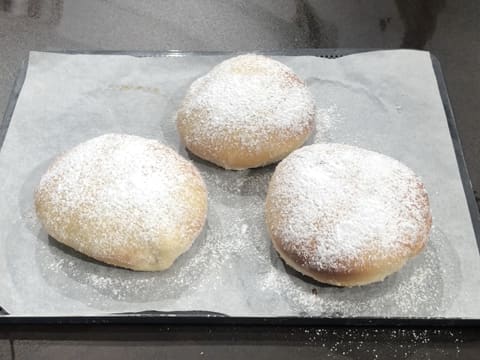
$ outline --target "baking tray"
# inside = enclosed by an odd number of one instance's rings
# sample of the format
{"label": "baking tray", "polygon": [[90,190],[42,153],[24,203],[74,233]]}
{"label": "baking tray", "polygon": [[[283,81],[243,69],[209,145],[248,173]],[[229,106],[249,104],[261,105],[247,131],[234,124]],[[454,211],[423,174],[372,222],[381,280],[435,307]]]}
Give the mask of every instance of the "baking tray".
{"label": "baking tray", "polygon": [[[8,315],[4,310],[0,318],[0,323],[163,323],[205,323],[226,324],[237,323],[260,324],[264,323],[275,324],[308,325],[316,324],[329,325],[414,325],[449,326],[460,325],[464,326],[480,324],[480,319],[442,318],[379,318],[357,317],[352,318],[318,317],[243,317],[227,316],[217,313],[197,311],[171,312],[148,311],[135,313],[126,313],[96,316],[20,316]],[[477,206],[466,166],[458,133],[439,61],[433,56],[431,56],[432,63],[452,140],[464,190],[478,246],[480,247],[479,236],[480,223]],[[81,54],[129,55],[141,57],[203,55],[234,55],[238,53],[226,52],[188,52],[172,51],[150,52],[124,51],[51,51],[56,53]],[[328,58],[336,58],[351,54],[374,50],[371,49],[297,49],[295,50],[286,50],[255,52],[271,55],[303,56],[307,55]],[[24,82],[28,63],[24,62],[17,77],[3,120],[0,124],[0,149],[6,135],[16,102]]]}

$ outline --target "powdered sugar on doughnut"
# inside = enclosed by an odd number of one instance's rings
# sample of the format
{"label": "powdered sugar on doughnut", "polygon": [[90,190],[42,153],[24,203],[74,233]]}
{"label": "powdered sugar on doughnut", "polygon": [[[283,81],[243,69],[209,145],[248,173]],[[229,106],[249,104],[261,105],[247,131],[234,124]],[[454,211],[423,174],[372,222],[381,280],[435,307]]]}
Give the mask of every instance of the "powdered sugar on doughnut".
{"label": "powdered sugar on doughnut", "polygon": [[279,62],[260,55],[246,54],[224,61],[211,70],[208,74],[196,80],[190,88],[180,110],[184,115],[184,121],[191,121],[192,130],[185,138],[186,143],[208,142],[209,146],[215,147],[215,143],[224,140],[225,136],[230,136],[239,142],[242,151],[253,152],[272,136],[287,138],[297,134],[303,134],[314,128],[315,105],[310,91],[291,69]]}
{"label": "powdered sugar on doughnut", "polygon": [[352,263],[359,264],[373,256],[382,259],[387,259],[396,255],[403,256],[409,253],[417,240],[417,235],[428,233],[427,222],[429,215],[428,198],[421,182],[409,168],[397,161],[384,155],[355,147],[339,144],[316,144],[297,150],[279,164],[270,184],[267,203],[273,213],[280,217],[275,227],[270,228],[272,235],[279,240],[287,253],[296,254],[303,265],[319,271],[325,270],[348,272]]}
{"label": "powdered sugar on doughnut", "polygon": [[[70,226],[86,227],[82,232],[91,231],[97,237],[86,243],[84,239],[70,239],[78,250],[88,246],[90,255],[109,257],[120,249],[130,249],[141,254],[144,249],[153,249],[167,245],[157,244],[164,239],[179,237],[180,246],[189,247],[189,242],[201,228],[204,220],[201,216],[193,216],[195,209],[182,197],[187,183],[204,189],[204,184],[195,168],[171,149],[162,145],[156,141],[128,135],[108,134],[93,139],[79,145],[57,159],[42,178],[36,192],[36,202],[48,211],[48,216],[41,216],[46,227],[55,231],[60,240],[71,237],[73,232]],[[155,261],[155,254],[149,254],[146,250],[147,263]]]}

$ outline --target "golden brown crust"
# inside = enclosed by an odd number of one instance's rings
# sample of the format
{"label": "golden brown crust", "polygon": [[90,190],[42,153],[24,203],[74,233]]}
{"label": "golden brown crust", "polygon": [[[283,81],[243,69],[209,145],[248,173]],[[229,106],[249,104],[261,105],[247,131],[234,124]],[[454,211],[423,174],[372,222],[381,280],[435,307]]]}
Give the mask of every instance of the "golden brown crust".
{"label": "golden brown crust", "polygon": [[[285,157],[294,150],[303,145],[310,135],[314,127],[314,115],[310,116],[307,127],[286,139],[278,134],[273,133],[264,137],[262,147],[254,152],[244,149],[238,138],[233,135],[224,135],[221,142],[213,139],[206,139],[201,142],[186,142],[182,139],[188,138],[190,131],[188,127],[184,112],[179,111],[177,118],[177,127],[180,137],[188,149],[195,155],[228,170],[240,170],[265,166],[277,162]],[[190,121],[195,121],[196,114],[194,112],[189,115]]]}
{"label": "golden brown crust", "polygon": [[263,166],[279,161],[306,141],[315,128],[315,110],[313,98],[302,80],[285,65],[262,56],[252,55],[243,55],[221,63],[205,76],[196,80],[190,88],[177,114],[177,127],[182,141],[192,153],[223,168],[238,170]]}
{"label": "golden brown crust", "polygon": [[[47,170],[35,192],[35,206],[37,215],[47,232],[58,241],[86,255],[106,263],[135,270],[148,271],[163,270],[171,266],[177,257],[188,250],[204,225],[207,211],[207,194],[205,185],[200,175],[193,165],[180,157],[172,150],[154,141],[131,136],[113,134],[93,139],[58,157]],[[175,179],[182,177],[182,186],[175,186]],[[120,151],[117,157],[109,158],[116,151]],[[165,182],[166,190],[162,190],[162,178]],[[136,146],[134,150],[124,147],[130,145]],[[178,216],[167,216],[171,212]],[[164,174],[163,168],[170,172]],[[150,202],[149,195],[154,201]]]}
{"label": "golden brown crust", "polygon": [[[308,216],[308,219],[318,219],[315,232],[310,240],[306,240],[299,236],[299,242],[295,244],[295,240],[287,237],[288,232],[283,230],[291,225],[291,219],[285,218],[291,213],[291,204],[285,202],[303,194],[294,192],[285,197],[292,186],[292,182],[285,182],[285,176],[300,181],[302,174],[296,172],[296,178],[289,171],[299,169],[292,167],[286,168],[285,164],[289,162],[289,157],[278,166],[269,186],[266,202],[266,223],[273,246],[286,263],[297,271],[320,282],[338,286],[351,287],[381,281],[387,276],[397,271],[404,266],[407,260],[415,256],[424,249],[429,236],[432,223],[428,196],[423,185],[418,179],[406,172],[407,179],[398,181],[404,181],[409,184],[414,181],[414,185],[408,185],[415,194],[406,201],[413,202],[404,207],[414,209],[415,214],[402,213],[408,217],[402,221],[412,223],[411,231],[405,231],[408,227],[402,227],[398,229],[400,235],[388,246],[389,251],[371,246],[361,246],[362,251],[352,247],[352,253],[342,258],[329,261],[328,259],[319,264],[315,255],[318,250],[319,238],[326,237],[331,230],[321,227],[326,225],[335,227],[336,223],[328,224],[321,218],[322,214]],[[325,210],[338,222],[346,216],[352,216],[352,208],[337,208],[333,206]],[[335,143],[316,148],[320,158],[320,151],[337,146]],[[338,150],[343,151],[345,145],[338,145]],[[322,198],[316,198],[317,204],[322,204]],[[351,181],[355,181],[359,173],[355,173]],[[365,224],[374,219],[364,218]],[[374,238],[368,240],[373,244],[377,243]],[[305,209],[293,209],[298,212],[305,211]],[[391,219],[391,223],[403,219]],[[331,254],[336,255],[335,250],[330,249]],[[330,191],[327,186],[321,191]],[[295,206],[302,207],[302,203],[297,203]],[[395,184],[391,183],[391,188],[395,189]],[[363,226],[360,222],[353,226]],[[324,166],[323,159],[318,161]],[[353,147],[347,147],[348,152]],[[305,159],[299,154],[298,158]],[[307,192],[311,197],[316,196]],[[299,217],[302,221],[307,218]],[[292,154],[298,154],[300,150]]]}
{"label": "golden brown crust", "polygon": [[[409,258],[412,258],[421,252],[424,248],[428,239],[428,235],[418,239],[417,244],[408,257],[393,257],[389,259],[383,259],[375,262],[364,264],[352,264],[351,271],[348,272],[340,270],[339,271],[317,270],[313,267],[309,267],[308,264],[299,265],[303,262],[296,253],[290,252],[285,252],[281,245],[282,241],[270,234],[274,248],[288,265],[299,272],[322,283],[338,286],[347,287],[359,286],[382,281],[388,276],[396,272],[401,269]],[[429,228],[431,224],[431,218],[428,226]]]}

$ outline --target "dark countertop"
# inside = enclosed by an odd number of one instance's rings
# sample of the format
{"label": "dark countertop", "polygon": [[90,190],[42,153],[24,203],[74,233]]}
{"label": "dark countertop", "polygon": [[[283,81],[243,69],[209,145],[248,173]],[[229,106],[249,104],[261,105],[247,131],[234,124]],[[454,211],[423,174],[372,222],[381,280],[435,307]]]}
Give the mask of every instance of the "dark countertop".
{"label": "dark countertop", "polygon": [[[176,49],[183,50],[240,50],[343,47],[348,48],[413,48],[429,50],[438,57],[442,65],[474,189],[480,191],[480,164],[477,160],[480,152],[480,123],[477,119],[480,107],[480,3],[474,0],[379,0],[375,1],[357,0],[263,0],[250,1],[188,0],[158,2],[154,0],[0,0],[0,114],[4,111],[20,62],[26,58],[29,50],[65,49],[154,50]],[[219,326],[211,327],[189,326],[110,326],[98,324],[87,326],[0,326],[0,359],[19,358],[133,358],[137,357],[180,358],[308,358],[314,356],[337,358],[477,358],[480,350],[480,330],[473,328],[368,328],[326,327],[322,328]]]}
{"label": "dark countertop", "polygon": [[479,333],[474,329],[406,329],[322,328],[247,326],[218,326],[214,327],[194,326],[144,326],[140,327],[103,325],[101,332],[97,326],[51,327],[47,333],[44,328],[30,327],[12,331],[14,342],[14,354],[16,359],[106,359],[112,358],[121,359],[127,358],[192,359],[293,359],[297,360],[313,358],[346,359],[452,359],[456,358],[469,359],[478,359],[478,350],[480,346]]}

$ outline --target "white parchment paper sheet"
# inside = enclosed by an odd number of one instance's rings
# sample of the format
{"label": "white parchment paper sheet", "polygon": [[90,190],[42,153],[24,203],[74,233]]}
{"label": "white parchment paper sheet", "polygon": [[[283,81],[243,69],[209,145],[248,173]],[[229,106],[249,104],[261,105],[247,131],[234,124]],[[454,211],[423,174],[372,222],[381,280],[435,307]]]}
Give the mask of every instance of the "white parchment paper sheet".
{"label": "white parchment paper sheet", "polygon": [[17,315],[78,315],[149,310],[170,311],[202,310],[242,316],[347,316],[480,317],[480,260],[450,136],[429,55],[425,52],[401,50],[363,53],[332,60],[313,57],[275,57],[293,69],[306,80],[316,100],[319,116],[331,123],[327,132],[315,134],[310,141],[333,141],[357,145],[389,155],[407,164],[423,179],[430,196],[434,222],[434,228],[427,249],[404,268],[381,283],[350,289],[318,285],[287,268],[272,249],[264,225],[263,206],[267,185],[274,167],[236,172],[222,170],[197,159],[192,159],[204,177],[210,193],[210,208],[206,229],[190,251],[182,256],[171,269],[160,273],[139,273],[107,266],[87,258],[57,243],[43,231],[34,214],[32,202],[33,191],[40,177],[56,155],[87,139],[109,132],[121,132],[159,139],[186,157],[191,157],[180,144],[175,128],[175,112],[188,87],[194,79],[204,74],[227,56],[139,57],[116,55],[74,55],[31,52],[27,74],[0,157],[0,304],[11,313]]}

